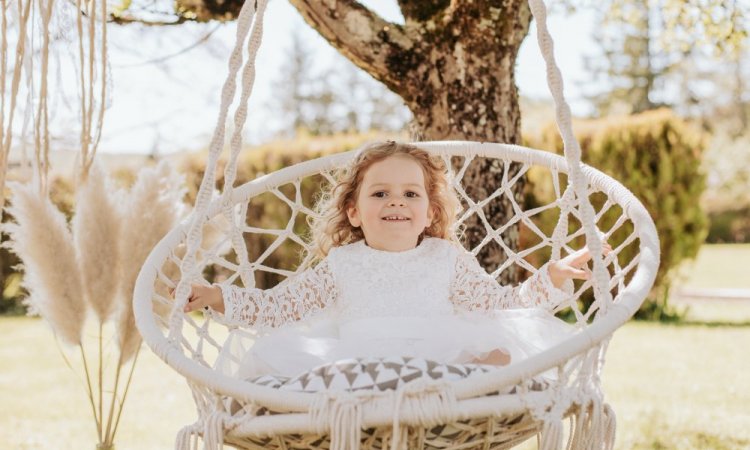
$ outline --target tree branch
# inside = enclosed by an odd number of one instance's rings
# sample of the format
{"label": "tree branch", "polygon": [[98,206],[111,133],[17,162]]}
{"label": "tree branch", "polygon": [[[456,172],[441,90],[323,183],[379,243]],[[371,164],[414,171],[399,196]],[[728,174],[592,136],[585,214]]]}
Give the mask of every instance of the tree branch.
{"label": "tree branch", "polygon": [[184,16],[169,16],[173,20],[148,20],[137,17],[133,15],[113,15],[115,14],[109,16],[108,22],[120,25],[125,25],[135,23],[141,24],[147,26],[152,26],[157,27],[179,25],[188,22],[192,22],[193,20]]}
{"label": "tree branch", "polygon": [[291,4],[298,10],[306,22],[315,29],[335,48],[355,64],[385,84],[396,93],[403,92],[404,80],[401,73],[393,68],[394,62],[407,58],[409,50],[414,46],[414,42],[407,34],[402,26],[385,20],[355,0],[322,1],[318,0],[290,0]]}
{"label": "tree branch", "polygon": [[428,1],[426,2],[422,0],[398,0],[398,4],[402,13],[406,21],[416,21],[423,22],[428,20],[446,8],[452,2],[449,0],[440,0]]}

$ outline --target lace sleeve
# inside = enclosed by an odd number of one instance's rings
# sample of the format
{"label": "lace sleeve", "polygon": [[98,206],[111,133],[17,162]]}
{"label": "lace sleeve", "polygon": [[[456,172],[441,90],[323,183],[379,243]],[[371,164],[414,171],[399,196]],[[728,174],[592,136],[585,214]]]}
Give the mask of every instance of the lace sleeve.
{"label": "lace sleeve", "polygon": [[235,286],[221,286],[225,309],[225,317],[229,322],[245,325],[251,325],[257,328],[272,327],[278,327],[287,323],[300,320],[313,315],[335,303],[337,295],[334,279],[327,260],[324,260],[314,267],[294,276],[288,278],[274,288],[266,290],[254,288],[243,288]]}
{"label": "lace sleeve", "polygon": [[558,289],[552,284],[546,263],[533,275],[519,286],[514,287],[502,286],[480,266],[477,260],[471,253],[463,252],[457,258],[454,278],[451,287],[451,302],[459,309],[469,311],[486,311],[496,309],[524,308],[539,307],[550,310],[563,303],[572,295],[572,284],[566,283],[565,290]]}

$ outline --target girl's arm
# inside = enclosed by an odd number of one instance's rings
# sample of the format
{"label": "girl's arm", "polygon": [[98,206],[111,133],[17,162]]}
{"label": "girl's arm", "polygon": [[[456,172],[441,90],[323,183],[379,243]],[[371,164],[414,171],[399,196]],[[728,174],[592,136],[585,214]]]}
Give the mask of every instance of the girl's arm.
{"label": "girl's arm", "polygon": [[495,309],[525,308],[536,307],[552,310],[557,306],[567,301],[572,294],[572,284],[569,280],[563,284],[563,289],[555,287],[550,277],[549,269],[550,263],[545,264],[533,275],[519,286],[514,287],[502,286],[482,268],[474,256],[468,252],[460,252],[457,258],[454,278],[451,287],[451,300],[458,309],[469,311],[487,311]]}
{"label": "girl's arm", "polygon": [[290,322],[301,320],[318,312],[335,303],[337,294],[332,273],[327,258],[314,267],[287,279],[272,289],[242,288],[234,285],[202,287],[214,291],[201,293],[197,286],[194,286],[186,311],[198,309],[205,305],[223,313],[229,322],[261,328],[268,327],[277,327]]}

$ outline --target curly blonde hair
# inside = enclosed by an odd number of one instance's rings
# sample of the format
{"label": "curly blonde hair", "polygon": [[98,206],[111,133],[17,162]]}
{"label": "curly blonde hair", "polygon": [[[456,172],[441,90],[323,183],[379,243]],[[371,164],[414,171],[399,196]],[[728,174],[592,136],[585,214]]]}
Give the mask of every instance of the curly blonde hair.
{"label": "curly blonde hair", "polygon": [[419,240],[426,236],[447,239],[458,243],[455,226],[460,203],[449,181],[450,174],[443,159],[414,145],[389,141],[370,144],[361,149],[350,165],[337,175],[338,182],[330,191],[322,194],[316,205],[317,217],[311,217],[312,249],[314,261],[324,258],[332,247],[341,246],[364,239],[363,229],[351,226],[346,211],[355,205],[365,173],[374,164],[392,156],[403,156],[411,158],[421,166],[425,177],[425,186],[430,206],[434,214],[432,223],[424,231]]}

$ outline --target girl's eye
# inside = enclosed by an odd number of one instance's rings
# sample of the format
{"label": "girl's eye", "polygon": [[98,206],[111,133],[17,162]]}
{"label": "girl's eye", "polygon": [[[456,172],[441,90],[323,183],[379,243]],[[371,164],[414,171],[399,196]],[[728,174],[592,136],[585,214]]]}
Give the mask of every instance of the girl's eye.
{"label": "girl's eye", "polygon": [[380,198],[382,198],[387,194],[383,191],[379,191],[372,194],[372,196]]}
{"label": "girl's eye", "polygon": [[412,198],[418,197],[418,194],[416,192],[410,191],[406,193],[406,196]]}

